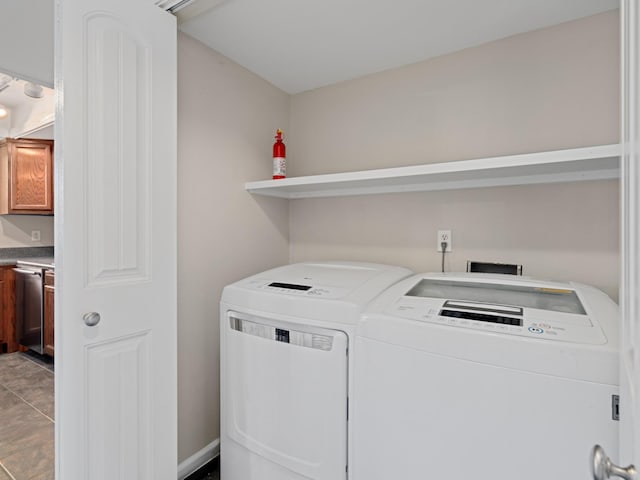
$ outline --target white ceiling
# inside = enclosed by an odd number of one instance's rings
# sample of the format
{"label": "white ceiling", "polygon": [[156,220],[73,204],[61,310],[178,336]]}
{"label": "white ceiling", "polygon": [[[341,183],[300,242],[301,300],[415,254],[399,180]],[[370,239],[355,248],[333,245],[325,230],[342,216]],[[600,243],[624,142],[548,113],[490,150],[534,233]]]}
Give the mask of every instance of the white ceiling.
{"label": "white ceiling", "polygon": [[0,103],[9,109],[9,116],[0,120],[0,138],[9,137],[19,137],[52,123],[54,119],[54,91],[43,86],[43,96],[37,99],[25,95],[24,89],[26,81],[4,74],[0,71],[0,85],[4,85],[0,90]]}
{"label": "white ceiling", "polygon": [[199,40],[287,92],[293,94],[369,74],[405,65],[509,36],[617,8],[620,0],[269,0],[197,0],[211,3],[214,7],[180,23],[180,30]]}

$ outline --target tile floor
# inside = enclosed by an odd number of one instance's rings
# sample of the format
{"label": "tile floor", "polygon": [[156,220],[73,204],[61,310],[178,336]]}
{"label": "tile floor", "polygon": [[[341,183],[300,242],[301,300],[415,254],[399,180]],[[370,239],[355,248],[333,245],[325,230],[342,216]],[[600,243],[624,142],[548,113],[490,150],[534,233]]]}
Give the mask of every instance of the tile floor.
{"label": "tile floor", "polygon": [[0,480],[54,480],[54,378],[53,367],[27,354],[22,353],[0,354]]}
{"label": "tile floor", "polygon": [[[54,480],[54,380],[53,365],[27,353],[0,354],[0,480]],[[190,477],[189,480],[220,480],[219,460],[215,459]]]}

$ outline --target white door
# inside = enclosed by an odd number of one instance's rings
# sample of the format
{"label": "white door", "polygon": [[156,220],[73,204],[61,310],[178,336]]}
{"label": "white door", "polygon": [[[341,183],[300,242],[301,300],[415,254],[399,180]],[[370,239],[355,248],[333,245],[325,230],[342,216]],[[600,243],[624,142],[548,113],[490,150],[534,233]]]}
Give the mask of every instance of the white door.
{"label": "white door", "polygon": [[134,480],[177,479],[176,319],[176,19],[147,0],[56,0],[56,23],[55,86],[57,95],[56,136],[56,435],[56,479],[61,480],[129,479]]}
{"label": "white door", "polygon": [[605,449],[596,455],[594,470],[597,478],[622,477],[632,479],[640,478],[628,465],[640,466],[640,217],[640,90],[639,86],[640,78],[640,10],[636,0],[621,0],[621,21],[622,133],[623,155],[621,161],[621,286],[620,290],[621,334],[620,376],[621,388],[619,458],[610,458],[620,466],[609,464]]}

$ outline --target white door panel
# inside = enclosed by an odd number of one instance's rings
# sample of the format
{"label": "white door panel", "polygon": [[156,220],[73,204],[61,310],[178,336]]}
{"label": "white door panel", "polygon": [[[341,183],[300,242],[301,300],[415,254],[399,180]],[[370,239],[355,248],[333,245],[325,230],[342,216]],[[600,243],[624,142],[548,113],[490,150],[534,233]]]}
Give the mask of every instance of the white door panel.
{"label": "white door panel", "polygon": [[[176,417],[176,18],[144,0],[57,0],[56,83],[58,106],[56,121],[56,302],[57,478],[68,480],[119,479],[173,479],[177,478]],[[91,327],[84,324],[83,315],[88,312],[100,313],[100,323]]]}
{"label": "white door panel", "polygon": [[[620,336],[620,387],[621,391],[620,408],[620,448],[618,458],[610,458],[622,467],[631,464],[640,466],[640,406],[639,402],[640,390],[640,349],[640,277],[640,222],[638,216],[640,212],[640,170],[637,165],[640,160],[640,90],[638,84],[640,77],[638,70],[640,63],[640,10],[635,0],[621,0],[621,75],[622,79],[621,116],[623,154],[621,160],[621,271],[620,304],[621,321]],[[605,453],[609,447],[603,443]],[[636,473],[633,478],[640,478]]]}
{"label": "white door panel", "polygon": [[635,0],[623,0],[621,4],[622,66],[622,132],[623,154],[621,161],[621,174],[622,238],[621,253],[622,265],[620,305],[621,313],[621,369],[621,422],[620,459],[612,459],[622,465],[633,463],[640,466],[640,407],[638,396],[640,392],[640,362],[638,346],[640,341],[640,281],[638,277],[640,270],[640,223],[638,217],[640,213],[640,170],[637,165],[640,160],[639,142],[640,136],[640,104],[638,83],[640,79],[638,68],[640,57],[640,10]]}

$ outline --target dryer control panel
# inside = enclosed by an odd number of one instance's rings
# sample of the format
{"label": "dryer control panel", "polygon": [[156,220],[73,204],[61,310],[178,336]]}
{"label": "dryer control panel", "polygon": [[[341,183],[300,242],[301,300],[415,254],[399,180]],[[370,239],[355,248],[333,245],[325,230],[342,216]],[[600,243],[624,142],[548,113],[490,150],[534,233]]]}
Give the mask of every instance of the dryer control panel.
{"label": "dryer control panel", "polygon": [[503,284],[444,280],[440,279],[422,279],[403,296],[390,306],[386,313],[409,319],[456,327],[474,329],[488,332],[588,344],[603,344],[608,341],[599,325],[594,325],[574,290],[526,286],[514,284]]}
{"label": "dryer control panel", "polygon": [[298,296],[303,296],[309,298],[338,299],[344,297],[349,291],[349,289],[333,286],[326,286],[310,283],[297,283],[278,281],[274,281],[262,278],[258,278],[246,283],[246,287],[253,289],[266,291],[274,293]]}

